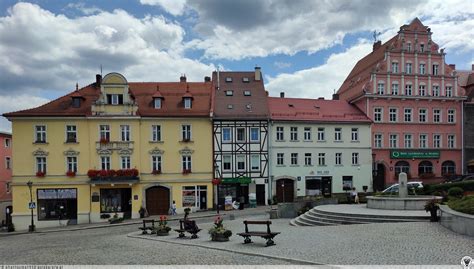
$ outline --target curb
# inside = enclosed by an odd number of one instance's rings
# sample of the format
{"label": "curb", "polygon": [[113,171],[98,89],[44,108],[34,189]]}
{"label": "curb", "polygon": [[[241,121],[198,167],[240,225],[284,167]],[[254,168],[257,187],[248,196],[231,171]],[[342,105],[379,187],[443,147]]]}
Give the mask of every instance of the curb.
{"label": "curb", "polygon": [[133,235],[138,232],[128,233],[126,237],[145,240],[158,241],[173,244],[189,246],[194,246],[209,249],[234,253],[245,255],[275,259],[290,262],[307,265],[322,265],[329,266],[326,268],[338,268],[340,267],[331,266],[321,263],[305,260],[300,259],[283,257],[275,256],[264,254],[234,250],[223,248],[207,246],[202,245],[193,243],[177,242],[169,241],[161,239],[155,238],[149,238],[143,237],[139,235]]}

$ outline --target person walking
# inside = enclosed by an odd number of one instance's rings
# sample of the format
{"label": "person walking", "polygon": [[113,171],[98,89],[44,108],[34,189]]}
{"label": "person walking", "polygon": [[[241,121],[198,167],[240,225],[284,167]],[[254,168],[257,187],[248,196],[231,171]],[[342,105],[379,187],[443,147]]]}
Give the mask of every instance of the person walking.
{"label": "person walking", "polygon": [[177,214],[176,211],[176,204],[174,200],[173,201],[171,207],[171,215],[176,215]]}

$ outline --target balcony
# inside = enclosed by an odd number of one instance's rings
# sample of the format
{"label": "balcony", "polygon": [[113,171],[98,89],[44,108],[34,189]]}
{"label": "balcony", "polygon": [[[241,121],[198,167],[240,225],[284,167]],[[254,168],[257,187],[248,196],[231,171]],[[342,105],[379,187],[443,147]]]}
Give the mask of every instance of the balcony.
{"label": "balcony", "polygon": [[134,146],[134,141],[114,141],[102,140],[96,142],[96,149],[98,153],[103,153],[103,151],[128,151],[129,154],[131,154],[133,150]]}

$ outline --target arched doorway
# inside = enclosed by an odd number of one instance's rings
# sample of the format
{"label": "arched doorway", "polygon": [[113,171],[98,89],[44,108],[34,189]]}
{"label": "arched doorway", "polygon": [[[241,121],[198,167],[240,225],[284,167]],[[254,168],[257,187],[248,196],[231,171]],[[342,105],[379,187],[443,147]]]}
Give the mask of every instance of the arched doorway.
{"label": "arched doorway", "polygon": [[452,161],[445,161],[442,163],[441,170],[441,174],[444,176],[448,176],[455,175],[456,167],[455,163]]}
{"label": "arched doorway", "polygon": [[398,180],[398,175],[403,172],[407,174],[407,178],[411,178],[410,173],[410,164],[406,161],[397,161],[395,165],[395,180],[399,181]]}
{"label": "arched doorway", "polygon": [[150,216],[151,215],[168,215],[170,206],[170,192],[168,188],[161,186],[157,186],[146,189],[146,208]]}
{"label": "arched doorway", "polygon": [[375,174],[373,177],[373,190],[376,191],[382,191],[385,187],[385,165],[382,163],[377,163]]}
{"label": "arched doorway", "polygon": [[288,178],[283,178],[285,179],[281,179],[277,180],[276,185],[277,183],[276,190],[277,198],[278,202],[293,202],[294,200],[294,181]]}
{"label": "arched doorway", "polygon": [[419,177],[425,177],[432,176],[433,174],[433,166],[431,162],[429,161],[423,161],[419,163],[418,169],[418,173]]}

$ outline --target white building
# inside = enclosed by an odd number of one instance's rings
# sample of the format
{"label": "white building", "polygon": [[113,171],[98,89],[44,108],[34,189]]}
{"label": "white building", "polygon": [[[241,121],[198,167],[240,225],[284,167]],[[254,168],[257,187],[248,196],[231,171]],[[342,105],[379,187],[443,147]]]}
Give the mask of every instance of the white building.
{"label": "white building", "polygon": [[359,191],[363,191],[365,185],[368,191],[372,191],[371,121],[360,110],[344,101],[338,100],[304,99],[283,98],[283,92],[281,98],[269,97],[270,118],[270,137],[269,141],[271,186],[273,195],[277,196],[278,201],[292,201],[296,196],[319,195],[344,192],[343,186],[354,187]]}

